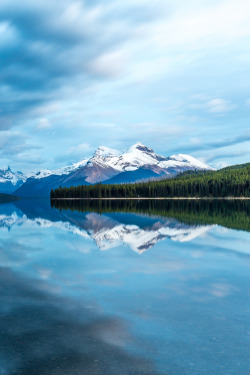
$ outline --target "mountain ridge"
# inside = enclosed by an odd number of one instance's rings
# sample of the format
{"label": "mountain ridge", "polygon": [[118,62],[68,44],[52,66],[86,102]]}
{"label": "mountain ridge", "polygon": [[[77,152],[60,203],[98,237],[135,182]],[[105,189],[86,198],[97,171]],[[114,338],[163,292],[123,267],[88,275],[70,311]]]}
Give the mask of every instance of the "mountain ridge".
{"label": "mountain ridge", "polygon": [[[151,179],[170,178],[182,172],[192,170],[214,170],[213,168],[189,155],[181,154],[173,155],[166,157],[156,154],[154,150],[138,141],[126,150],[121,151],[103,146],[99,146],[90,158],[86,158],[78,162],[65,167],[58,168],[53,170],[42,170],[38,172],[27,175],[22,174],[23,180],[19,182],[18,186],[11,186],[11,192],[23,196],[48,196],[51,189],[56,188],[60,186],[65,187],[94,184],[98,182],[113,183],[122,183],[144,181]],[[4,188],[5,181],[0,181],[0,185]],[[10,190],[1,190],[7,194]]]}

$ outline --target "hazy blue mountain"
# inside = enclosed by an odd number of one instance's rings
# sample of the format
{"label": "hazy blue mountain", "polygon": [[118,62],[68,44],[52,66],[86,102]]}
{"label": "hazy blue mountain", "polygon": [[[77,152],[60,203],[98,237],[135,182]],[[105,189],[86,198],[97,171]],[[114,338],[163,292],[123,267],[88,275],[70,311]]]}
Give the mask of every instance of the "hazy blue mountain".
{"label": "hazy blue mountain", "polygon": [[0,193],[4,193],[9,194],[13,193],[16,190],[22,185],[26,182],[27,178],[23,173],[19,172],[13,172],[9,166],[8,168],[4,169],[0,169]]}

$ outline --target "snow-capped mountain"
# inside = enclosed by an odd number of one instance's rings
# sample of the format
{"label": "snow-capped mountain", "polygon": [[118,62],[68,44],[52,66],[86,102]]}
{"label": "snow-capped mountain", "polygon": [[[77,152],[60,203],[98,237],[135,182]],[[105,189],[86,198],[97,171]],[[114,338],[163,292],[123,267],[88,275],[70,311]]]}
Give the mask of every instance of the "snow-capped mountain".
{"label": "snow-capped mountain", "polygon": [[123,223],[115,221],[103,215],[101,216],[95,213],[91,213],[87,215],[88,225],[88,233],[94,240],[100,250],[107,250],[119,246],[123,244],[126,245],[134,251],[140,254],[151,248],[158,242],[167,238],[179,242],[184,242],[192,240],[197,237],[204,234],[214,226],[212,225],[204,225],[198,226],[188,225],[171,219],[163,220],[155,219],[151,225],[147,226]]}
{"label": "snow-capped mountain", "polygon": [[137,215],[140,219],[140,224],[135,222],[130,224],[116,220],[106,215],[100,215],[96,213],[91,213],[83,214],[80,221],[77,221],[75,217],[71,218],[69,213],[65,222],[63,217],[53,221],[45,217],[36,217],[30,218],[24,213],[15,211],[11,213],[0,213],[0,229],[11,230],[14,226],[37,225],[45,229],[53,227],[61,231],[72,233],[84,239],[92,239],[100,250],[107,250],[124,245],[139,254],[141,254],[153,247],[160,241],[168,239],[179,242],[191,241],[197,237],[203,235],[215,225],[189,225],[182,223],[170,218],[162,220],[158,218],[151,219],[150,226],[148,222],[148,217],[146,217],[146,223],[143,223],[144,215]]}
{"label": "snow-capped mountain", "polygon": [[[167,158],[156,154],[152,149],[138,142],[123,153],[119,151],[105,147],[99,147],[92,158],[91,157],[86,165],[86,167],[89,171],[86,181],[90,183],[93,183],[107,180],[109,176],[113,175],[112,177],[125,172],[134,172],[142,168],[146,170],[150,170],[155,177],[162,175],[169,176],[183,171],[184,170],[212,170],[212,168],[198,160],[188,155],[181,154],[177,155],[173,155]],[[100,173],[96,173],[97,169],[105,174],[105,176],[100,175]]]}
{"label": "snow-capped mountain", "polygon": [[60,176],[63,175],[67,175],[86,165],[86,164],[88,161],[88,159],[85,159],[81,161],[76,163],[70,164],[72,165],[67,166],[52,170],[47,170],[49,169],[38,171],[40,172],[32,173],[28,176],[30,178],[39,179],[51,176],[52,175]]}
{"label": "snow-capped mountain", "polygon": [[51,176],[58,176],[67,175],[71,173],[76,171],[87,163],[89,159],[85,159],[79,162],[75,163],[68,166],[59,168],[54,170],[42,170],[38,172],[30,173],[26,174],[26,175],[19,171],[14,173],[9,166],[5,169],[0,169],[0,193],[5,193],[10,194],[16,191],[20,187],[29,179],[33,179],[38,180]]}
{"label": "snow-capped mountain", "polygon": [[0,193],[12,193],[20,187],[27,180],[27,176],[20,172],[13,172],[9,167],[5,169],[0,169]]}
{"label": "snow-capped mountain", "polygon": [[92,157],[83,160],[70,166],[64,167],[54,170],[44,170],[34,174],[30,175],[26,182],[15,192],[20,196],[49,196],[50,190],[60,186],[64,187],[93,184],[101,181],[107,184],[114,183],[121,183],[136,182],[144,180],[164,178],[169,178],[174,176],[179,173],[190,170],[214,170],[211,167],[196,159],[191,156],[182,154],[174,155],[166,157],[156,154],[152,149],[139,142],[123,152],[102,146],[97,149]]}

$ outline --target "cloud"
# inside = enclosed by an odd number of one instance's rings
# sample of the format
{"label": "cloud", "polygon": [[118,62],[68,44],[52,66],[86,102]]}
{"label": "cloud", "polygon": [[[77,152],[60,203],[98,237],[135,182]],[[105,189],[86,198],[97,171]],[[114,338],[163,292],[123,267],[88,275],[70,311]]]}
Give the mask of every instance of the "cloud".
{"label": "cloud", "polygon": [[242,156],[246,156],[249,154],[245,151],[232,152],[220,152],[212,153],[214,154],[209,153],[209,156],[204,159],[209,163],[215,160],[222,159],[224,160],[217,163],[217,167],[219,167],[223,162],[223,166],[225,164],[229,165],[230,160],[226,162],[224,159],[231,159],[236,158]]}
{"label": "cloud", "polygon": [[106,77],[115,78],[120,76],[125,68],[127,63],[127,59],[125,55],[121,52],[120,51],[116,51],[114,52],[110,52],[98,57],[94,61],[90,62],[89,67],[90,72],[94,73],[94,74]]}
{"label": "cloud", "polygon": [[249,131],[245,133],[234,137],[226,138],[218,140],[208,142],[204,142],[200,141],[195,144],[195,142],[192,142],[192,144],[188,146],[183,146],[185,151],[187,152],[192,150],[193,151],[198,151],[205,150],[222,148],[226,147],[233,146],[246,142],[250,142],[250,133]]}
{"label": "cloud", "polygon": [[30,137],[18,131],[13,132],[11,131],[3,131],[5,132],[1,132],[0,143],[0,154],[3,158],[4,157],[9,155],[17,157],[20,157],[20,154],[26,151],[36,150],[40,149],[40,146],[37,146],[30,143]]}
{"label": "cloud", "polygon": [[227,100],[220,98],[215,98],[211,99],[208,101],[204,101],[205,97],[199,96],[201,97],[195,97],[200,100],[199,101],[195,103],[189,104],[188,107],[189,108],[193,110],[199,110],[201,109],[216,115],[221,115],[232,110],[237,106],[231,103]]}
{"label": "cloud", "polygon": [[82,157],[88,153],[90,153],[92,149],[90,145],[87,143],[83,143],[76,146],[70,147],[66,152],[67,155],[75,157]]}
{"label": "cloud", "polygon": [[216,169],[221,169],[226,167],[229,166],[229,163],[224,161],[220,161],[216,163]]}
{"label": "cloud", "polygon": [[210,289],[209,292],[216,297],[222,298],[226,297],[233,292],[231,291],[235,289],[235,288],[229,284],[217,283],[216,284],[212,284]]}
{"label": "cloud", "polygon": [[42,118],[40,119],[39,119],[36,129],[37,131],[46,130],[51,128],[51,125],[48,119],[46,118]]}
{"label": "cloud", "polygon": [[[248,71],[250,26],[248,20],[250,4],[245,0],[212,1],[179,0],[175,2],[135,0],[120,1],[112,0],[107,3],[97,0],[74,1],[63,0],[59,3],[46,0],[31,1],[1,0],[0,8],[0,132],[12,129],[13,134],[20,128],[20,134],[30,134],[29,144],[42,145],[41,159],[56,162],[70,145],[85,143],[93,145],[93,149],[106,142],[112,147],[126,148],[129,142],[136,142],[142,133],[146,143],[160,153],[165,152],[167,146],[173,153],[185,151],[179,147],[183,143],[187,149],[184,137],[202,139],[208,134],[209,120],[218,121],[217,126],[225,135],[230,128],[232,135],[235,127],[232,120],[229,126],[226,120],[234,116],[238,128],[242,132],[246,131],[248,118],[245,94],[245,87],[249,84]],[[11,165],[16,164],[16,159],[7,151],[6,158]],[[129,124],[150,124],[154,125],[137,128]],[[216,136],[210,134],[205,143],[211,143]],[[46,163],[45,168],[53,168],[59,166]],[[28,158],[22,169],[29,169]],[[198,133],[195,126],[189,127],[190,123],[197,124]],[[157,133],[153,136],[153,126]]]}
{"label": "cloud", "polygon": [[[250,28],[247,19],[247,13],[250,9],[249,1],[245,0],[235,1],[237,0],[229,0],[225,2],[223,1],[214,2],[202,1],[203,2],[191,1],[187,3],[180,1],[176,1],[171,7],[168,5],[170,15],[168,22],[159,22],[154,26],[155,32],[154,43],[159,43],[162,48],[168,45],[184,45],[184,49],[192,47],[195,49],[202,43],[207,45],[227,43],[240,37],[248,37],[250,34]],[[166,38],[165,35],[171,35],[171,38]]]}
{"label": "cloud", "polygon": [[16,29],[7,21],[2,21],[4,22],[0,22],[0,49],[5,48],[9,48],[18,41],[18,34]]}
{"label": "cloud", "polygon": [[[141,374],[150,375],[156,371],[152,362],[148,359],[138,356],[131,356],[124,348],[131,337],[127,327],[121,319],[105,317],[99,313],[97,308],[86,308],[86,302],[77,302],[67,296],[61,297],[56,288],[42,275],[40,280],[32,279],[22,276],[8,268],[1,267],[0,277],[1,283],[1,298],[6,303],[0,307],[1,324],[0,329],[1,370],[5,373],[13,372],[22,375],[30,373],[42,374],[46,372],[51,374],[68,373],[74,375],[93,371],[97,375],[111,375],[120,373],[122,368],[126,374],[130,374],[134,371]],[[15,288],[15,302],[9,297]]]}
{"label": "cloud", "polygon": [[236,107],[227,101],[223,99],[217,98],[219,99],[214,99],[208,102],[207,105],[208,111],[212,113],[219,114],[224,113],[230,111]]}
{"label": "cloud", "polygon": [[193,145],[198,145],[202,144],[202,143],[201,139],[200,139],[196,137],[190,139],[190,143],[195,144]]}
{"label": "cloud", "polygon": [[219,148],[226,147],[250,141],[250,132],[237,136],[216,141],[209,142],[203,145],[203,148]]}
{"label": "cloud", "polygon": [[[90,86],[93,78],[101,76],[112,79],[120,75],[127,63],[126,56],[119,46],[122,42],[131,38],[130,24],[142,23],[145,16],[148,20],[145,4],[137,6],[137,10],[141,9],[140,16],[137,20],[129,10],[129,6],[120,6],[114,2],[104,5],[99,2],[85,3],[77,1],[63,0],[59,6],[48,1],[34,3],[30,1],[22,3],[13,0],[9,2],[3,1],[0,5],[0,53],[1,57],[0,64],[0,92],[7,89],[7,95],[3,96],[0,115],[4,119],[6,128],[12,127],[16,122],[16,118],[21,115],[28,116],[29,112],[42,105],[47,105],[56,98],[64,97],[64,88],[75,90],[81,81],[85,87]],[[123,11],[127,12],[128,17],[124,18]]]}
{"label": "cloud", "polygon": [[101,128],[115,128],[117,125],[114,123],[107,123],[103,122],[99,122],[97,123],[91,123],[91,127],[98,128],[98,127]]}

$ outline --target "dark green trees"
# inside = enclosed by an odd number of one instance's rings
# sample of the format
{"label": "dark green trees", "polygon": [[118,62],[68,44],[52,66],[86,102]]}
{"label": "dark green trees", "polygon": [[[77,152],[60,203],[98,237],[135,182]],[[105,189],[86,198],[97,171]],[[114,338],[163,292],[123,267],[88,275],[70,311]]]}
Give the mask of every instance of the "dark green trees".
{"label": "dark green trees", "polygon": [[171,179],[167,179],[159,181],[151,181],[142,183],[128,184],[107,185],[104,183],[99,183],[94,185],[71,187],[67,188],[63,187],[51,191],[51,199],[58,198],[137,198],[178,197],[250,197],[250,165],[246,164],[211,172],[187,172]]}

